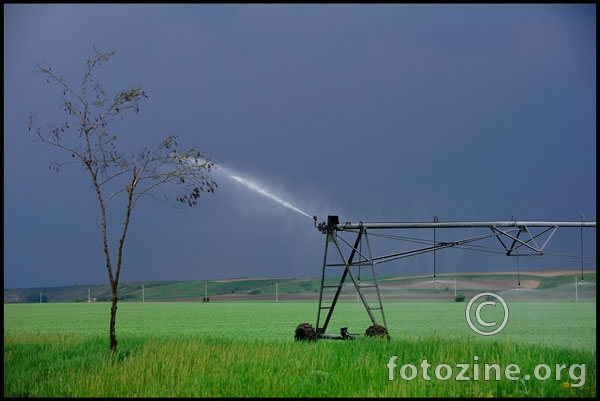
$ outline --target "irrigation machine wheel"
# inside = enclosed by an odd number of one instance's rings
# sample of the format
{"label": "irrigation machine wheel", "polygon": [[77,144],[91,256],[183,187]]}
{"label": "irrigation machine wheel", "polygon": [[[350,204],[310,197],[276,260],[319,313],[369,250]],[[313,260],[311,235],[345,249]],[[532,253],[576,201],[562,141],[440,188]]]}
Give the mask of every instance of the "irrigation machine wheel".
{"label": "irrigation machine wheel", "polygon": [[388,341],[390,340],[390,336],[386,328],[380,325],[372,325],[366,330],[365,335],[367,337],[378,337],[387,339]]}
{"label": "irrigation machine wheel", "polygon": [[317,341],[317,336],[315,331],[312,325],[308,323],[302,323],[297,326],[294,337],[296,341]]}

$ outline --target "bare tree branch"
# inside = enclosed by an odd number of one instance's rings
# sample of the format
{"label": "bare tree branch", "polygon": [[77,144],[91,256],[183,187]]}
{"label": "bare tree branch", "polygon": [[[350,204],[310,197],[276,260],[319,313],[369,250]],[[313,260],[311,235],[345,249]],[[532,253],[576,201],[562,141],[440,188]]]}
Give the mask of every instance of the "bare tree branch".
{"label": "bare tree branch", "polygon": [[[115,51],[101,52],[93,45],[94,55],[87,60],[78,92],[64,79],[56,74],[49,68],[36,64],[36,72],[46,77],[46,82],[57,84],[61,90],[62,97],[61,110],[66,113],[66,121],[57,125],[38,126],[32,113],[25,122],[28,130],[34,132],[36,141],[54,146],[65,154],[65,160],[54,160],[49,166],[57,170],[66,165],[79,164],[89,175],[92,187],[96,194],[101,215],[102,241],[107,271],[112,291],[112,301],[110,325],[110,350],[112,355],[117,349],[115,326],[118,297],[118,287],[122,264],[125,241],[135,205],[141,198],[147,196],[164,203],[172,198],[167,190],[179,190],[174,200],[188,206],[196,206],[201,192],[213,193],[218,185],[210,176],[216,163],[195,148],[184,149],[180,147],[177,135],[168,134],[162,142],[150,148],[144,147],[133,154],[119,150],[116,134],[110,132],[110,124],[115,117],[123,118],[126,112],[139,113],[141,100],[149,97],[139,86],[117,92],[110,97],[99,83],[94,83],[93,76],[95,70],[114,55]],[[111,249],[109,238],[109,223],[117,221],[109,216],[107,204],[118,201],[121,208],[116,208],[114,213],[123,213],[122,228],[118,238],[116,250]],[[160,200],[157,193],[162,186],[165,190]],[[116,255],[116,266],[112,265]]]}

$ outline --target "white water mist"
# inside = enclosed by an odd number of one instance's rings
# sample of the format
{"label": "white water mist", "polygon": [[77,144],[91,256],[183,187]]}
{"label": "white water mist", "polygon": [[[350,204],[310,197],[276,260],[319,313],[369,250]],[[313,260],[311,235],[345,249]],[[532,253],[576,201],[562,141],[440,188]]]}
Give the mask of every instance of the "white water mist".
{"label": "white water mist", "polygon": [[294,211],[304,215],[312,219],[312,217],[307,213],[301,210],[294,206],[290,203],[276,196],[265,189],[259,186],[255,183],[251,181],[247,180],[235,175],[230,175],[231,178],[253,190],[258,193],[273,200],[278,203]]}
{"label": "white water mist", "polygon": [[304,211],[298,208],[289,202],[277,196],[268,190],[263,186],[253,181],[241,177],[237,174],[231,173],[226,169],[221,166],[217,167],[229,177],[235,181],[239,183],[261,195],[268,198],[285,207],[298,213],[308,217],[312,219],[312,216]]}

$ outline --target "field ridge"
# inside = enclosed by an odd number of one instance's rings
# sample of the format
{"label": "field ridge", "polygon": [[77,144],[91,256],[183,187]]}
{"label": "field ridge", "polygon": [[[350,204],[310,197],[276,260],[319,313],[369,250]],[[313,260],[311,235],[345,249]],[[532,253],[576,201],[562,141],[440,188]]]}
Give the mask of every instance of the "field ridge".
{"label": "field ridge", "polygon": [[[430,298],[451,297],[457,292],[467,295],[485,291],[497,292],[518,289],[527,290],[529,295],[535,294],[540,295],[551,292],[554,296],[561,291],[570,297],[573,290],[576,276],[578,281],[582,270],[542,270],[517,272],[509,271],[447,273],[437,274],[434,281],[432,275],[390,275],[377,277],[382,298]],[[202,301],[206,295],[211,300],[318,300],[320,288],[320,278],[255,278],[241,277],[226,279],[178,281],[128,282],[121,283],[119,291],[120,301]],[[16,288],[4,289],[4,303],[74,302],[94,302],[110,301],[111,292],[109,284],[75,284],[70,286],[50,287]],[[584,270],[584,285],[580,292],[582,297],[595,297],[596,270]],[[356,292],[349,277],[344,284],[343,297],[355,296]],[[339,276],[326,279],[330,284],[339,282]]]}

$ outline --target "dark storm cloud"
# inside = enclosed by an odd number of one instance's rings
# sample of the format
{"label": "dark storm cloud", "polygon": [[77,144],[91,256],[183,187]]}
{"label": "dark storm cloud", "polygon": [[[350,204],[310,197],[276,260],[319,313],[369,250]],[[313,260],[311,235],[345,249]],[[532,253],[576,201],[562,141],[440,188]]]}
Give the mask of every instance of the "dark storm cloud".
{"label": "dark storm cloud", "polygon": [[[171,131],[179,134],[182,142],[197,147],[241,177],[258,182],[275,195],[311,215],[339,214],[341,221],[432,221],[435,215],[441,220],[509,220],[514,213],[521,220],[592,220],[596,219],[596,5],[365,5],[274,4],[191,5],[27,5],[4,5],[5,129],[5,235],[4,286],[13,287],[106,282],[97,208],[87,177],[77,169],[49,172],[48,163],[60,153],[29,141],[21,120],[33,111],[42,122],[55,123],[62,120],[59,90],[33,73],[35,61],[51,67],[71,82],[77,83],[94,42],[100,49],[118,52],[97,74],[110,92],[140,84],[150,95],[137,115],[115,123],[122,146],[154,145]],[[320,275],[325,238],[313,227],[312,220],[220,174],[216,195],[203,197],[197,208],[180,210],[146,200],[136,208],[126,246],[122,280],[191,280],[246,276],[293,277]],[[451,272],[487,268],[513,269],[515,260],[448,251],[437,253],[438,270]],[[569,253],[579,252],[579,231],[561,230],[556,247]],[[399,266],[402,272],[431,272],[430,256]],[[585,253],[595,256],[595,229],[585,233]],[[116,215],[111,223],[118,227],[122,218]],[[543,263],[527,259],[532,268]]]}

